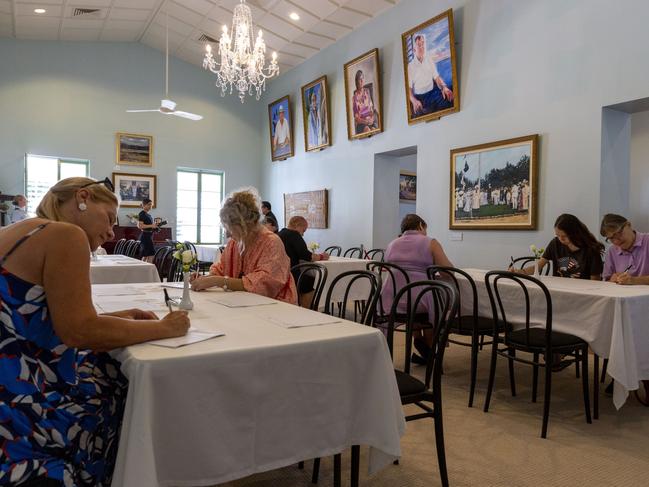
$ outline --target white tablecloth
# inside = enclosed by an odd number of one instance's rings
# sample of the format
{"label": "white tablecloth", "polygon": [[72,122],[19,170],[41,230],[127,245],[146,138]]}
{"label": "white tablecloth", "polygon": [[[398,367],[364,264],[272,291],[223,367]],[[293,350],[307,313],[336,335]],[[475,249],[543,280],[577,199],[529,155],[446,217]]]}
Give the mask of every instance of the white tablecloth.
{"label": "white tablecloth", "polygon": [[[366,266],[371,261],[362,259],[330,256],[329,260],[316,262],[326,267],[328,272],[327,282],[323,291],[321,303],[324,305],[325,299],[331,283],[338,275],[344,272],[354,270],[367,270]],[[355,282],[349,296],[349,300],[362,300],[366,299],[369,291],[367,280],[363,279]],[[349,279],[348,278],[337,284],[336,291],[332,296],[335,301],[342,301],[345,288]]]}
{"label": "white tablecloth", "polygon": [[198,260],[202,261],[217,262],[220,258],[220,253],[219,249],[222,245],[200,245],[196,245],[196,247]]}
{"label": "white tablecloth", "polygon": [[90,267],[90,276],[92,284],[108,284],[127,283],[150,282],[161,282],[156,267],[152,264],[136,259],[121,255],[98,255],[96,260],[91,260]]}
{"label": "white tablecloth", "polygon": [[[541,279],[551,293],[553,310],[553,330],[573,334],[588,342],[593,351],[602,357],[609,359],[607,372],[615,379],[613,402],[618,409],[623,405],[630,391],[638,389],[640,380],[649,380],[649,286],[621,286],[614,283],[544,276]],[[524,303],[521,291],[516,285],[499,287],[509,321],[524,323]],[[465,269],[477,283],[480,315],[491,317],[492,313],[484,280],[485,270]],[[531,292],[531,308],[536,311],[531,318],[533,323],[545,323],[545,298],[537,287],[535,292]],[[463,313],[470,313],[472,304],[466,280],[461,280]],[[507,293],[508,287],[513,292]]]}
{"label": "white tablecloth", "polygon": [[[370,468],[373,473],[400,455],[400,439],[406,427],[392,365],[384,337],[378,330],[346,321],[319,326],[288,329],[279,326],[260,316],[264,307],[229,308],[210,301],[220,289],[191,294],[196,308],[190,313],[193,327],[204,330],[221,330],[225,336],[177,349],[168,349],[145,344],[129,347],[115,353],[130,383],[117,460],[112,486],[117,487],[137,487],[211,485],[296,463],[301,460],[332,455],[354,444],[370,445]],[[313,312],[278,302],[270,305],[307,313]],[[151,284],[141,284],[142,288],[149,288],[162,301],[162,290]],[[104,294],[109,286],[93,286]],[[129,297],[130,307],[138,305]],[[169,290],[172,296],[180,290]]]}

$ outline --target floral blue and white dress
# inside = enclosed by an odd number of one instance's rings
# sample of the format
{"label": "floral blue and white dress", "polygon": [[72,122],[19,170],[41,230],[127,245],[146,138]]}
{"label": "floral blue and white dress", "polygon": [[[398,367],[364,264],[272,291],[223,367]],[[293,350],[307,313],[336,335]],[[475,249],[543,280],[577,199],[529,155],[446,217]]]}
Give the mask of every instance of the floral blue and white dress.
{"label": "floral blue and white dress", "polygon": [[4,269],[4,261],[27,238],[48,224],[38,227],[21,239],[0,261],[0,485],[19,485],[32,479],[42,477],[58,480],[66,487],[89,486],[109,486],[117,451],[119,432],[127,389],[127,380],[120,372],[118,363],[107,354],[79,350],[67,347],[55,333],[48,310],[46,296],[42,287],[23,280]]}

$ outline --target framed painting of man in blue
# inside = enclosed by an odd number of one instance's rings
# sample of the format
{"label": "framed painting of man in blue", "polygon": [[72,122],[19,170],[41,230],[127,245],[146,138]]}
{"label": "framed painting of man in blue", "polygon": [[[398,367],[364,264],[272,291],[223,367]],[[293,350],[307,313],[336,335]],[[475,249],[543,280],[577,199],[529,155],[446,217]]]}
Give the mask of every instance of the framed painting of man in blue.
{"label": "framed painting of man in blue", "polygon": [[402,34],[403,58],[408,124],[435,119],[459,111],[459,89],[457,81],[457,75],[453,23],[453,11],[449,10],[425,22]]}
{"label": "framed painting of man in blue", "polygon": [[306,151],[315,151],[323,149],[331,145],[330,120],[330,113],[327,80],[326,75],[315,80],[301,88],[304,126],[305,146]]}
{"label": "framed painting of man in blue", "polygon": [[283,160],[293,156],[294,154],[293,131],[293,122],[290,109],[290,99],[288,95],[273,102],[268,105],[269,125],[272,161]]}

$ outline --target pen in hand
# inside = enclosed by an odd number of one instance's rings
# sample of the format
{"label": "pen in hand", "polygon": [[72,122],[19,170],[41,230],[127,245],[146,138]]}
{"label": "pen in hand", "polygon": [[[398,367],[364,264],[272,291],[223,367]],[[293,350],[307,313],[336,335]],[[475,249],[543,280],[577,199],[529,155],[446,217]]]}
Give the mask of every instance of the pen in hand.
{"label": "pen in hand", "polygon": [[170,313],[174,312],[173,311],[173,309],[171,305],[171,300],[169,296],[166,288],[163,289],[163,290],[165,298],[165,302],[168,307]]}
{"label": "pen in hand", "polygon": [[622,273],[626,273],[632,266],[632,264],[629,264]]}

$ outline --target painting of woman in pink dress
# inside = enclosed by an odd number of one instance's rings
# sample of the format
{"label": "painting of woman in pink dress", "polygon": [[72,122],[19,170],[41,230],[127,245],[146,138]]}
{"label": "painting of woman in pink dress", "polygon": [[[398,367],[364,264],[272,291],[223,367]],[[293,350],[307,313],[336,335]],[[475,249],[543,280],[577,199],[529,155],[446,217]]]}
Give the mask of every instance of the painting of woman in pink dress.
{"label": "painting of woman in pink dress", "polygon": [[346,95],[348,135],[350,140],[370,136],[383,130],[381,113],[378,50],[374,49],[345,64],[344,68]]}

